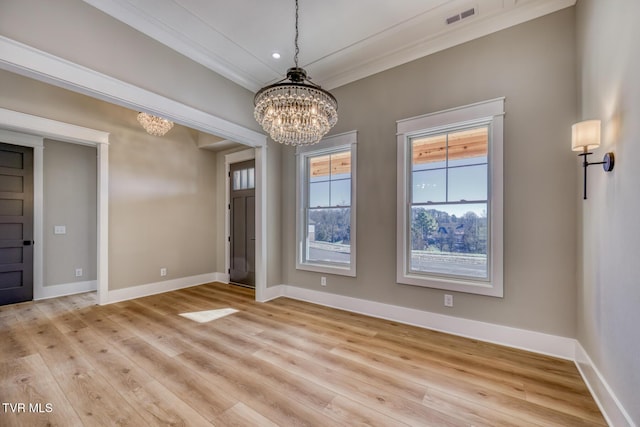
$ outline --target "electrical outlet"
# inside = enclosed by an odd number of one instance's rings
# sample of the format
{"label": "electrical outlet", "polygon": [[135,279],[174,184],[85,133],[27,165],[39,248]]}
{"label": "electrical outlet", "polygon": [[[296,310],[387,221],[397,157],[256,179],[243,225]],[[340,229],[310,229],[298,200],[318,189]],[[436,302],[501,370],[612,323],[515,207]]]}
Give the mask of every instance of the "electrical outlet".
{"label": "electrical outlet", "polygon": [[326,278],[327,277],[322,276],[320,282],[321,286],[325,286],[327,285]]}
{"label": "electrical outlet", "polygon": [[82,277],[83,273],[83,269],[81,268],[76,268],[75,271],[75,277]]}
{"label": "electrical outlet", "polygon": [[167,269],[165,268],[161,268],[160,271],[160,276],[166,276],[167,274]]}
{"label": "electrical outlet", "polygon": [[453,296],[449,294],[445,294],[444,297],[444,305],[447,307],[453,307]]}

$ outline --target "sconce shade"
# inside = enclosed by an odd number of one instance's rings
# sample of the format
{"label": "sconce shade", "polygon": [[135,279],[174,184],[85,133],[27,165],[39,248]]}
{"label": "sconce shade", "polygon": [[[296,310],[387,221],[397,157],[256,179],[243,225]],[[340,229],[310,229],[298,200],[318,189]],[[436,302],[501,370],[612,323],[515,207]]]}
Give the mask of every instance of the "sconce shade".
{"label": "sconce shade", "polygon": [[601,134],[601,120],[586,120],[572,125],[572,151],[579,151],[590,150],[600,146]]}

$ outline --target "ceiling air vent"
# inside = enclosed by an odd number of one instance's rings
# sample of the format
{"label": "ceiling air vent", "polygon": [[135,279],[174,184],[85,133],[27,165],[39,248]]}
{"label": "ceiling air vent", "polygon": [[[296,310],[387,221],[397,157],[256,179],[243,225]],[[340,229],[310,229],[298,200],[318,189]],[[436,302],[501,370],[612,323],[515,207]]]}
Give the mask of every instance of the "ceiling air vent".
{"label": "ceiling air vent", "polygon": [[449,17],[446,19],[447,25],[453,24],[454,23],[460,20],[460,16],[461,15],[457,14],[456,15]]}
{"label": "ceiling air vent", "polygon": [[472,9],[469,9],[460,13],[461,20],[469,17],[475,15],[475,8],[470,8]]}
{"label": "ceiling air vent", "polygon": [[446,21],[447,25],[450,25],[457,22],[475,15],[476,13],[476,9],[475,7],[471,7],[459,13],[457,13],[446,18]]}

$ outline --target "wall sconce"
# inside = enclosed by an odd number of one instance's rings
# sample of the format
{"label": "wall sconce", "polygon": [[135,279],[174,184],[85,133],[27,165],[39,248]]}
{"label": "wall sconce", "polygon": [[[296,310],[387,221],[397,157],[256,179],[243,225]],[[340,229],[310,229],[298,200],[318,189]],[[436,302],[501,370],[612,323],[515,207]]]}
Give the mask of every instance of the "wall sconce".
{"label": "wall sconce", "polygon": [[583,161],[582,165],[584,170],[584,199],[587,199],[587,166],[602,164],[605,172],[610,172],[614,166],[614,152],[607,152],[604,156],[603,161],[599,162],[588,162],[588,156],[594,153],[588,151],[600,146],[601,134],[601,120],[588,120],[577,123],[572,126],[572,151],[583,151],[577,156],[583,156]]}

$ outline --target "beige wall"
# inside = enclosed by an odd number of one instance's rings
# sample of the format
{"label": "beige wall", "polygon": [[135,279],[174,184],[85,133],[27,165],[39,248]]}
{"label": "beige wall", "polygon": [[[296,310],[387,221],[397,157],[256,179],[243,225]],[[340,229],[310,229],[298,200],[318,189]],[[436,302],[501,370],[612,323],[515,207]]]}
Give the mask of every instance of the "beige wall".
{"label": "beige wall", "polygon": [[260,130],[253,117],[253,93],[198,64],[80,0],[3,0],[0,4],[0,27],[2,35],[12,39],[156,93],[249,128]]}
{"label": "beige wall", "polygon": [[[110,132],[109,161],[109,288],[113,290],[171,279],[216,272],[216,248],[215,209],[217,204],[215,190],[215,153],[197,148],[197,133],[178,125],[163,138],[148,136],[136,121],[136,112],[6,72],[0,70],[0,85],[2,89],[0,107],[100,130]],[[168,268],[168,275],[161,278],[159,272],[162,267]]]}
{"label": "beige wall", "polygon": [[640,12],[640,3],[636,0],[623,0],[610,2],[579,0],[577,7],[579,65],[578,69],[581,105],[580,119],[602,119],[602,146],[595,151],[592,161],[599,161],[605,152],[614,151],[617,163],[611,173],[606,174],[595,166],[589,169],[589,200],[580,202],[578,298],[578,339],[604,377],[635,423],[640,425],[640,407],[638,395],[640,388],[640,265],[640,227],[637,222],[640,209],[640,170],[636,163],[640,156],[640,58],[638,51],[640,28],[636,22]]}
{"label": "beige wall", "polygon": [[[333,91],[339,102],[339,121],[332,133],[358,130],[358,208],[357,278],[329,275],[326,289],[320,286],[320,274],[295,270],[295,151],[287,147],[283,152],[283,281],[287,284],[445,314],[570,337],[575,336],[576,234],[575,230],[577,181],[574,156],[568,148],[571,126],[576,116],[574,12],[572,8],[482,38],[347,85]],[[506,96],[504,182],[505,218],[504,299],[455,293],[453,309],[443,307],[443,291],[396,284],[396,120],[494,98]]]}
{"label": "beige wall", "polygon": [[[83,281],[96,280],[96,228],[97,210],[96,181],[97,153],[95,148],[45,139],[44,145],[43,178],[44,182],[43,195],[44,262],[43,269],[43,285],[48,286]],[[65,225],[67,234],[54,234],[55,225]],[[75,277],[75,271],[78,267],[84,271],[81,277]]]}

